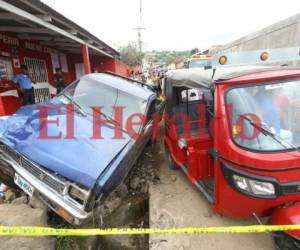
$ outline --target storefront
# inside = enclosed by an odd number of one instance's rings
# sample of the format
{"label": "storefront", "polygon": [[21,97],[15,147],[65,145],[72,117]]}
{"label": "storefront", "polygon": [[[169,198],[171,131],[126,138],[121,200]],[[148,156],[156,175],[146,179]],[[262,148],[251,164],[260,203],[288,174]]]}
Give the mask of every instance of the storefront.
{"label": "storefront", "polygon": [[16,74],[20,73],[20,68],[22,64],[26,65],[32,78],[38,84],[34,85],[36,101],[41,102],[46,100],[57,93],[53,80],[53,76],[57,67],[61,68],[65,83],[69,84],[83,75],[94,71],[96,72],[111,71],[126,76],[130,74],[131,70],[128,66],[119,60],[119,53],[111,47],[90,33],[41,2],[37,0],[12,1],[4,0],[0,0],[0,115],[13,113],[17,109],[16,104],[20,105],[20,96],[18,92],[11,82]]}

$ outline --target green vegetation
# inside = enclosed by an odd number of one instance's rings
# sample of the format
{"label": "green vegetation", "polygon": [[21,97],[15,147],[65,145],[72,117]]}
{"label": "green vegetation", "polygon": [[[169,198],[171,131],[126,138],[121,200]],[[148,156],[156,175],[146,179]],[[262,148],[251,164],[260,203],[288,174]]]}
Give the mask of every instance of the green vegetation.
{"label": "green vegetation", "polygon": [[185,60],[191,55],[191,51],[187,50],[188,51],[151,51],[146,53],[146,58],[150,61],[154,63],[161,64],[169,65],[170,64],[181,62]]}
{"label": "green vegetation", "polygon": [[143,53],[139,51],[137,44],[133,42],[130,42],[127,46],[123,47],[120,47],[119,49],[121,57],[121,60],[125,62],[128,65],[132,67],[137,66],[142,64],[142,61],[144,57],[144,55]]}

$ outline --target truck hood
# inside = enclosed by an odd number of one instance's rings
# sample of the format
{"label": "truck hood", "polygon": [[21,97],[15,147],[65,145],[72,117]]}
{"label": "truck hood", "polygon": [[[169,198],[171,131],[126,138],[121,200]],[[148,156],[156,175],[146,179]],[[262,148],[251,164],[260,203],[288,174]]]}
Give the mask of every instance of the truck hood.
{"label": "truck hood", "polygon": [[[125,133],[123,135],[124,139],[112,139],[114,136],[114,127],[104,126],[101,127],[101,134],[104,139],[92,139],[93,131],[93,127],[92,120],[90,116],[85,117],[74,113],[74,134],[75,138],[70,139],[66,139],[67,132],[66,109],[64,105],[58,102],[51,102],[44,105],[52,108],[45,117],[41,117],[38,105],[27,106],[23,107],[14,115],[6,119],[0,120],[0,141],[9,146],[33,161],[50,170],[72,181],[79,183],[87,188],[91,188],[95,183],[97,179],[110,163],[127,144],[130,140],[129,136]],[[53,136],[61,134],[61,139],[40,138],[40,132],[43,127],[41,121],[46,119],[49,121],[59,120],[59,124],[48,124],[48,135]],[[61,111],[53,110],[53,105]]]}

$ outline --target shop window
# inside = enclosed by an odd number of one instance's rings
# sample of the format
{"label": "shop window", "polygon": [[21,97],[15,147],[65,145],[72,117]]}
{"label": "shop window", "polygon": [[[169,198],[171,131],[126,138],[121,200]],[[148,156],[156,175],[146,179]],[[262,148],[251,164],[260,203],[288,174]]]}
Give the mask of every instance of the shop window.
{"label": "shop window", "polygon": [[13,73],[12,62],[10,58],[0,57],[0,81],[1,79],[6,80],[13,80],[14,75]]}
{"label": "shop window", "polygon": [[46,62],[45,60],[41,60],[32,58],[25,58],[24,60],[27,67],[30,75],[34,81],[40,83],[44,83],[49,82],[48,77]]}
{"label": "shop window", "polygon": [[28,69],[28,71],[33,80],[37,83],[39,83],[34,86],[34,91],[36,103],[41,103],[46,101],[50,99],[51,97],[50,93],[48,76],[46,62],[45,60],[41,60],[32,58],[24,58],[24,61]]}

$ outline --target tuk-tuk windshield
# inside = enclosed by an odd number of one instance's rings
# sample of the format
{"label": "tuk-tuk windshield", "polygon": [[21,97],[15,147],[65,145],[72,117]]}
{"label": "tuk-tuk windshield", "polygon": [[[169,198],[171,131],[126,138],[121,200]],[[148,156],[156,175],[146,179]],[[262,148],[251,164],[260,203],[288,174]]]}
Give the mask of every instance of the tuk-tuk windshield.
{"label": "tuk-tuk windshield", "polygon": [[233,139],[237,145],[253,150],[264,151],[276,151],[290,149],[295,149],[300,147],[300,81],[291,81],[287,82],[260,85],[258,86],[240,87],[229,90],[226,95],[227,111],[229,115],[230,126]]}

